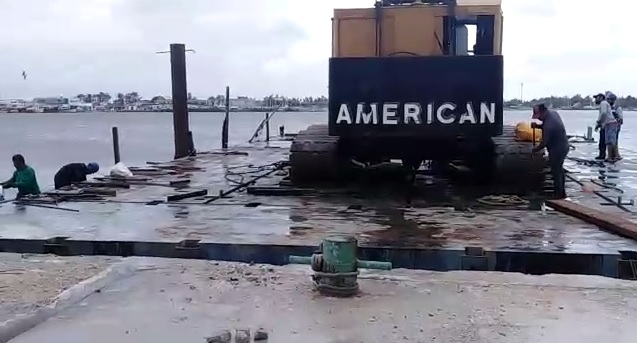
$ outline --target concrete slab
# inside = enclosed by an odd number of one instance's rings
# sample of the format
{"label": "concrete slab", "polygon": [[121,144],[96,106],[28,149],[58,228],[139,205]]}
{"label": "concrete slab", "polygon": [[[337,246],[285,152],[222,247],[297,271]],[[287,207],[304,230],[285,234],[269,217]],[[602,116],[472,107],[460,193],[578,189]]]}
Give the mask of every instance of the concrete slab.
{"label": "concrete slab", "polygon": [[0,323],[19,315],[26,314],[50,304],[58,294],[81,281],[89,278],[99,273],[121,258],[100,257],[96,256],[70,258],[45,255],[25,255],[0,253]]}
{"label": "concrete slab", "polygon": [[420,271],[365,272],[361,277],[362,294],[350,299],[324,298],[313,291],[307,266],[278,267],[197,261],[135,259],[158,269],[140,272],[92,295],[79,305],[60,314],[12,341],[16,343],[51,341],[70,343],[81,342],[204,342],[204,338],[225,329],[264,328],[269,331],[270,342],[495,342],[596,342],[600,341],[633,342],[637,331],[633,323],[637,310],[636,283],[598,277],[549,275],[540,277],[515,274],[468,272],[437,273]]}

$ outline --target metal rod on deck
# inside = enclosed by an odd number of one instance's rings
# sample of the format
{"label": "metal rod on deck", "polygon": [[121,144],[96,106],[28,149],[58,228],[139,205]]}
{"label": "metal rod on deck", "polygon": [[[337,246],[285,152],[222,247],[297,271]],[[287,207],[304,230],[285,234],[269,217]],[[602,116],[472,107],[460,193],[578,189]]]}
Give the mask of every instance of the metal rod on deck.
{"label": "metal rod on deck", "polygon": [[208,204],[216,200],[247,187],[253,184],[260,179],[268,176],[279,170],[283,167],[283,164],[279,164],[276,168],[255,177],[245,182],[241,183],[227,191],[220,191],[218,196],[208,199],[203,203]]}
{"label": "metal rod on deck", "polygon": [[223,122],[222,133],[222,149],[226,149],[228,148],[228,144],[229,114],[229,110],[230,104],[229,99],[230,93],[229,86],[226,87],[225,102],[225,117]]}
{"label": "metal rod on deck", "polygon": [[36,207],[48,209],[52,209],[65,211],[72,212],[80,212],[79,210],[75,209],[68,208],[62,207],[45,205],[41,204],[36,204],[18,201],[14,202],[20,205]]}
{"label": "metal rod on deck", "polygon": [[[618,201],[616,202],[612,200],[612,199],[598,191],[593,191],[593,195],[594,194],[606,201],[616,206],[622,210],[626,212],[633,213],[633,211],[625,207],[622,203]],[[584,186],[584,183],[567,173],[565,173],[565,177],[581,186]]]}
{"label": "metal rod on deck", "polygon": [[186,50],[184,44],[170,44],[171,64],[172,89],[173,113],[173,122],[175,149],[175,159],[182,158],[188,156],[190,144],[188,137],[189,127],[189,119],[187,103],[187,83],[186,60],[185,54]]}
{"label": "metal rod on deck", "polygon": [[119,140],[118,129],[115,125],[113,128],[112,126],[112,139],[113,143],[114,163],[116,164],[120,162],[121,161],[120,154]]}

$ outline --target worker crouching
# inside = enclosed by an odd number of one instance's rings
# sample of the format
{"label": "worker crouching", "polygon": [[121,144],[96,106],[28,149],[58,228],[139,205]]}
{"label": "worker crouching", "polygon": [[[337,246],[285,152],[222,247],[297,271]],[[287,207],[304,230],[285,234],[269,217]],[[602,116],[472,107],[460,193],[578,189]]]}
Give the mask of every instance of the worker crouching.
{"label": "worker crouching", "polygon": [[72,185],[73,184],[83,182],[87,180],[87,175],[93,174],[99,171],[99,166],[96,162],[92,162],[87,164],[81,163],[70,163],[64,166],[56,173],[54,177],[54,181],[55,189],[59,189],[63,187]]}
{"label": "worker crouching", "polygon": [[557,111],[550,110],[543,104],[533,106],[533,118],[542,121],[542,124],[533,123],[531,127],[542,129],[542,139],[539,145],[533,148],[533,154],[537,153],[546,147],[548,154],[548,158],[554,185],[554,199],[562,199],[566,198],[565,183],[564,161],[569,151],[569,145],[565,127],[561,118]]}

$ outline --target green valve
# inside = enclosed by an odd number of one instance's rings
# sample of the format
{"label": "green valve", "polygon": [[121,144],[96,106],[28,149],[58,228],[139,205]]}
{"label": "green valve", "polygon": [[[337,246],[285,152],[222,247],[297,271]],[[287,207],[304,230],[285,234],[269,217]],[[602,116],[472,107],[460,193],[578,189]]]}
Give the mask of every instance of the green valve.
{"label": "green valve", "polygon": [[331,236],[324,238],[320,246],[320,252],[316,253],[309,257],[301,256],[290,256],[288,261],[292,264],[310,264],[315,273],[313,279],[319,291],[327,295],[346,296],[354,295],[358,290],[357,276],[359,268],[372,269],[391,270],[393,265],[389,262],[383,262],[359,260],[357,257],[357,252],[358,246],[356,238],[349,236]]}

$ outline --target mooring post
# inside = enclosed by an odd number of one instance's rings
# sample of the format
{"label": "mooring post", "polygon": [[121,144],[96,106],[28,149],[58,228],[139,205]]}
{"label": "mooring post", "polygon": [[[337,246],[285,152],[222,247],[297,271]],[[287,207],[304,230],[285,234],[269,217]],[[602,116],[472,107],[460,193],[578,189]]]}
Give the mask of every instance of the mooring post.
{"label": "mooring post", "polygon": [[115,164],[119,163],[121,161],[120,156],[119,140],[118,129],[115,125],[113,128],[112,126],[112,138],[113,146],[114,160]]}
{"label": "mooring post", "polygon": [[266,128],[265,126],[266,132],[266,142],[269,142],[270,132],[269,115],[269,114],[267,111],[265,114],[265,122]]}
{"label": "mooring post", "polygon": [[355,237],[349,236],[331,236],[324,238],[320,246],[320,251],[310,256],[289,256],[289,263],[294,264],[307,264],[311,265],[312,270],[316,272],[313,279],[320,292],[328,295],[351,296],[355,294],[358,290],[357,276],[359,268],[391,270],[393,265],[389,262],[383,262],[359,260],[357,258],[358,243]]}
{"label": "mooring post", "polygon": [[586,140],[588,141],[592,141],[593,129],[591,126],[588,126],[587,129]]}
{"label": "mooring post", "polygon": [[228,147],[228,140],[229,118],[230,100],[229,102],[230,93],[229,86],[226,87],[225,100],[225,117],[223,122],[222,133],[222,149],[227,149]]}
{"label": "mooring post", "polygon": [[173,118],[174,137],[175,147],[175,153],[174,158],[176,159],[188,156],[190,151],[190,142],[188,137],[189,127],[189,120],[187,98],[187,80],[185,48],[185,44],[170,44],[171,66],[172,88]]}
{"label": "mooring post", "polygon": [[196,150],[194,146],[194,141],[193,136],[191,131],[188,131],[187,136],[188,134],[188,140],[189,146],[188,151],[189,149],[189,156],[195,156],[196,154]]}

